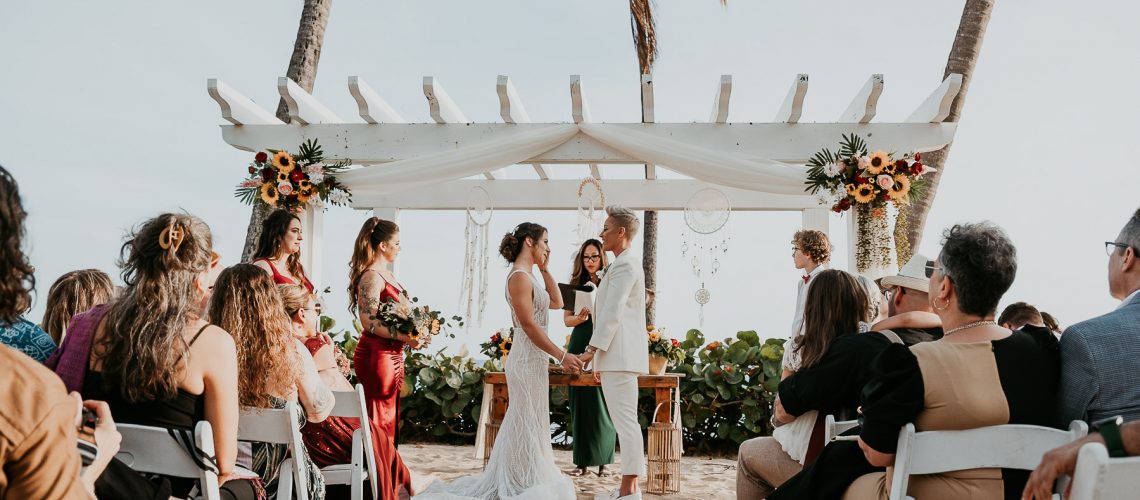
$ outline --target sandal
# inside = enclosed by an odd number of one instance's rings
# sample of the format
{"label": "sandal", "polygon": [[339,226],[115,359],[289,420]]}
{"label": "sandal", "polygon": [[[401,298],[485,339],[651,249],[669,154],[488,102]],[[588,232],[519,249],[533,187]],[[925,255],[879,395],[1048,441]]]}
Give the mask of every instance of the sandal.
{"label": "sandal", "polygon": [[566,473],[568,476],[575,477],[579,477],[585,475],[589,471],[585,468],[578,468]]}

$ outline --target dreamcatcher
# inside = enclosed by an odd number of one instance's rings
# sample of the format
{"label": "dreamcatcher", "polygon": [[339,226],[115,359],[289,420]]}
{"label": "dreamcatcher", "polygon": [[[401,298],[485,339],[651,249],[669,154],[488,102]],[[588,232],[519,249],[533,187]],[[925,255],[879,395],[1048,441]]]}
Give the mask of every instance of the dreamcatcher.
{"label": "dreamcatcher", "polygon": [[465,254],[461,288],[460,309],[464,309],[462,304],[466,301],[466,315],[468,326],[473,322],[481,326],[485,311],[488,282],[488,263],[489,225],[493,212],[492,200],[489,194],[484,188],[476,186],[470,189],[466,209]]}
{"label": "dreamcatcher", "polygon": [[728,199],[724,193],[712,188],[705,188],[695,193],[689,200],[684,211],[684,218],[688,231],[682,234],[682,257],[688,259],[693,273],[700,285],[694,296],[694,300],[700,306],[699,323],[703,326],[703,308],[711,299],[711,293],[706,287],[705,279],[717,274],[721,266],[721,259],[728,250],[731,236],[726,228],[731,209]]}
{"label": "dreamcatcher", "polygon": [[605,195],[600,182],[595,178],[591,176],[582,180],[578,187],[577,196],[577,206],[578,220],[577,229],[578,243],[574,243],[576,248],[579,243],[591,238],[597,238],[601,231],[605,218]]}

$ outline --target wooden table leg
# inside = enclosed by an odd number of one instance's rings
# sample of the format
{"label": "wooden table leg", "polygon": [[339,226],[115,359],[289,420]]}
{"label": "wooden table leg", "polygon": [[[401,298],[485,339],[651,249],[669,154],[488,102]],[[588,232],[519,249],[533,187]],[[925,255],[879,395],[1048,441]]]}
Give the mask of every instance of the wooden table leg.
{"label": "wooden table leg", "polygon": [[506,384],[494,384],[491,403],[490,416],[487,422],[487,428],[485,433],[484,452],[484,467],[490,458],[494,443],[509,404],[509,396]]}
{"label": "wooden table leg", "polygon": [[671,388],[660,388],[655,388],[655,406],[657,410],[655,417],[657,422],[663,423],[667,423],[671,422],[672,411],[671,396]]}

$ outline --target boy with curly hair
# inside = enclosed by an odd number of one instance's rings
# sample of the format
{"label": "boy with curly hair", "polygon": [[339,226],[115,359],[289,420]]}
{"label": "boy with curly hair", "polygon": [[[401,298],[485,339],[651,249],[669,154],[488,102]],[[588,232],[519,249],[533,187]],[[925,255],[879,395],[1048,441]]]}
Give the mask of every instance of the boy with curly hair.
{"label": "boy with curly hair", "polygon": [[799,334],[803,324],[804,306],[808,287],[815,275],[825,269],[831,255],[832,246],[825,232],[817,230],[800,230],[795,233],[791,242],[793,246],[793,259],[796,269],[802,270],[804,274],[797,282],[797,297],[795,313],[793,319],[791,333],[792,338]]}

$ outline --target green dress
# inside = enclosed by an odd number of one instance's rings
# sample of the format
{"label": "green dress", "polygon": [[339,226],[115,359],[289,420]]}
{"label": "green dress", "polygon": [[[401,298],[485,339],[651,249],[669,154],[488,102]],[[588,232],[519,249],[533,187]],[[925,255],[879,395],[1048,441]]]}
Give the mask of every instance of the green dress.
{"label": "green dress", "polygon": [[[573,439],[573,463],[580,468],[613,464],[616,439],[616,434],[600,387],[569,387],[569,397],[571,428]],[[568,352],[572,354],[582,354],[588,346],[592,335],[593,326],[592,317],[574,328],[569,341]]]}

